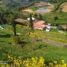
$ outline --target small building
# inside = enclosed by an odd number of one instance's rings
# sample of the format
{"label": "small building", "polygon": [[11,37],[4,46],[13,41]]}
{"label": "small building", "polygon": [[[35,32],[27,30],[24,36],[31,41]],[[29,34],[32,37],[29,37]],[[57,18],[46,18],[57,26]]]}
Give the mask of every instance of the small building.
{"label": "small building", "polygon": [[48,2],[39,2],[34,4],[35,7],[40,7],[34,12],[42,14],[45,13],[53,11],[54,7],[53,5]]}
{"label": "small building", "polygon": [[42,20],[38,20],[40,21],[36,21],[33,25],[35,30],[36,29],[43,30],[46,28],[46,22]]}
{"label": "small building", "polygon": [[67,25],[59,25],[58,28],[60,30],[67,30]]}

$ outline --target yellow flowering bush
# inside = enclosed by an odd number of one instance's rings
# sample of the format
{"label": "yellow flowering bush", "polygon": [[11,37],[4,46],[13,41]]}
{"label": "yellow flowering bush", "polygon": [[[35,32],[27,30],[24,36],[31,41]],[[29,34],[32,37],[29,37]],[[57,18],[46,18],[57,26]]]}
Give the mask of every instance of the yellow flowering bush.
{"label": "yellow flowering bush", "polygon": [[45,61],[46,60],[42,57],[37,58],[39,57],[33,57],[29,59],[28,57],[26,60],[21,60],[23,59],[19,58],[18,59],[13,57],[9,55],[8,54],[9,61],[13,63],[8,64],[10,63],[2,64],[4,63],[0,64],[0,67],[66,67],[66,63],[65,65],[64,60],[63,61],[62,59],[60,64],[57,63],[57,61],[52,62],[54,63],[49,63],[49,65],[46,65]]}

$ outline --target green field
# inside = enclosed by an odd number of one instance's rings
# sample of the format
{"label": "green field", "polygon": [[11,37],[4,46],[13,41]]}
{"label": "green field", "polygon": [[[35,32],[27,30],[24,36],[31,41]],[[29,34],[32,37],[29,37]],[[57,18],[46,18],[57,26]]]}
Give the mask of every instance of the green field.
{"label": "green field", "polygon": [[[18,32],[22,34],[19,36],[19,37],[21,41],[21,43],[20,44],[16,44],[14,43],[13,30],[11,25],[4,25],[4,30],[0,30],[0,60],[8,60],[8,55],[10,55],[16,57],[20,57],[25,59],[26,58],[34,57],[37,56],[38,57],[43,56],[46,60],[46,62],[56,60],[60,61],[58,60],[63,59],[67,62],[67,55],[66,51],[67,53],[67,49],[65,46],[64,48],[64,43],[66,43],[67,45],[67,35],[66,31],[65,34],[60,33],[57,31],[53,31],[53,30],[50,32],[48,32],[36,30],[32,33],[29,34],[31,35],[28,34],[30,31],[28,27],[25,27],[17,25],[17,34]],[[55,42],[51,42],[51,43],[47,41],[46,43],[45,40],[49,40],[48,39],[52,41],[53,41]],[[58,42],[60,44],[55,44]],[[61,45],[62,42],[63,45]]]}
{"label": "green field", "polygon": [[[60,25],[61,24],[67,24],[67,11],[66,13],[62,12],[63,13],[55,12],[56,13],[52,12],[51,13],[47,13],[43,15],[45,20],[48,20],[46,21],[54,25],[56,24]],[[54,17],[57,17],[57,20],[54,20]]]}

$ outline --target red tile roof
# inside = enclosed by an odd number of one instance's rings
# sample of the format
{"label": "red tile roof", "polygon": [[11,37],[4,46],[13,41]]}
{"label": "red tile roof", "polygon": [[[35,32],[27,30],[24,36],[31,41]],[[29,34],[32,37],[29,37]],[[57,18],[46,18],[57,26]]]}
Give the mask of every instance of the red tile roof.
{"label": "red tile roof", "polygon": [[43,30],[46,26],[45,21],[41,21],[43,20],[39,21],[38,20],[35,24],[34,22],[34,29],[38,29]]}

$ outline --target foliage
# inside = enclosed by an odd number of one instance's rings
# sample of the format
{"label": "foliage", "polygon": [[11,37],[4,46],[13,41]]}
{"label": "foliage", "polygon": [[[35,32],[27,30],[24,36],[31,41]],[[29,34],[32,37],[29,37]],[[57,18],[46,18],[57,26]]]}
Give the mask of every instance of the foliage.
{"label": "foliage", "polygon": [[18,58],[13,57],[9,55],[8,54],[9,62],[5,64],[3,63],[4,64],[0,64],[1,67],[3,66],[4,67],[12,67],[10,66],[19,67],[47,67],[47,66],[50,67],[66,67],[67,64],[63,61],[65,60],[61,60],[61,61],[58,65],[57,61],[50,62],[48,63],[50,64],[46,65],[45,60],[43,57],[38,57],[40,58],[36,57],[32,57],[31,59],[29,58],[25,59],[27,60],[22,60],[20,57]]}
{"label": "foliage", "polygon": [[34,6],[30,8],[34,11],[38,9],[40,7],[34,7]]}
{"label": "foliage", "polygon": [[17,7],[13,8],[9,6],[11,5],[7,5],[2,2],[1,4],[0,2],[0,20],[1,24],[8,23],[9,23],[13,22],[15,18],[20,17],[20,13]]}
{"label": "foliage", "polygon": [[[64,64],[64,61],[65,60],[67,63],[67,53],[66,55],[67,49],[64,49],[67,47],[58,47],[54,45],[54,46],[51,44],[43,42],[42,39],[45,41],[47,39],[53,40],[57,42],[60,42],[67,43],[67,37],[66,39],[67,33],[66,34],[62,34],[57,31],[52,30],[52,31],[48,33],[49,32],[41,31],[37,31],[37,30],[33,32],[30,32],[30,31],[29,27],[19,26],[17,26],[17,32],[20,33],[18,41],[21,41],[17,44],[13,44],[14,39],[13,41],[12,37],[13,39],[13,31],[11,25],[4,25],[3,24],[4,28],[3,30],[0,30],[0,60],[6,61],[5,60],[9,61],[8,60],[13,62],[15,64],[13,65],[18,65],[18,67],[19,67],[20,63],[21,64],[24,66],[25,64],[25,66],[31,63],[31,66],[37,67],[40,66],[38,67],[45,65],[46,64],[52,65],[56,67],[58,67],[58,65],[61,67],[62,65],[62,67],[66,67],[66,64]],[[4,5],[0,4],[1,5],[0,8],[0,17],[1,15],[0,20],[2,22],[4,22],[4,18],[7,22],[10,22],[11,23],[15,18],[20,17],[19,10],[18,12],[16,7],[15,9],[10,8],[10,10],[6,5],[4,8]],[[49,23],[54,24],[52,25],[61,24],[66,24],[67,19],[66,16],[67,18],[67,13],[58,13],[54,14],[56,13],[51,13],[46,15],[45,13],[45,16]],[[62,59],[64,59],[64,60],[62,60],[62,63],[63,64],[58,64],[57,63],[58,60],[58,62],[59,63],[59,61]],[[55,22],[55,18],[54,18],[57,14],[58,19],[57,18]],[[9,67],[9,64],[11,63],[7,64],[6,63],[6,67]],[[36,59],[31,57],[36,57],[34,56],[38,57]],[[16,59],[19,57],[19,58],[21,57],[20,61],[19,59]],[[45,58],[45,64],[44,63],[44,56]],[[53,62],[53,60],[54,62],[55,63],[50,63],[48,62]],[[32,59],[27,59],[25,58],[30,58]],[[17,58],[13,58],[13,57],[17,57]],[[25,59],[27,60],[21,60],[24,59]],[[1,66],[4,67],[4,66],[5,65]],[[41,15],[40,18],[41,20]],[[8,57],[9,55],[9,59]],[[42,55],[43,57],[41,57]],[[54,61],[54,60],[56,60],[56,61]],[[41,58],[38,58],[39,57]],[[39,60],[36,60],[37,59]],[[24,64],[23,63],[24,61]]]}
{"label": "foliage", "polygon": [[[67,22],[66,16],[67,18],[67,13],[62,12],[64,13],[57,12],[53,12],[51,13],[47,13],[43,15],[44,20],[48,21],[47,22],[52,24],[53,25],[62,25],[67,24],[66,20]],[[54,19],[57,18],[56,20]]]}
{"label": "foliage", "polygon": [[[7,23],[12,23],[15,18],[19,17],[19,12],[14,10],[12,10],[8,8],[5,12],[4,11],[1,17],[2,18],[4,18],[5,19]],[[1,20],[4,22],[2,19]],[[9,10],[10,10],[10,11],[9,12]]]}
{"label": "foliage", "polygon": [[13,44],[13,31],[11,25],[5,25],[4,28],[4,30],[0,30],[0,60],[8,60],[8,54],[14,57],[21,57],[22,59],[34,57],[36,56],[37,57],[41,57],[39,56],[45,57],[45,61],[47,61],[45,63],[49,64],[47,63],[51,61],[58,60],[56,61],[63,59],[67,62],[67,56],[66,58],[67,54],[67,52],[66,54],[67,50],[66,47],[62,47],[62,46],[59,47],[42,41],[45,41],[47,39],[53,40],[57,42],[62,42],[67,43],[67,36],[66,38],[67,35],[59,33],[58,31],[53,31],[52,29],[52,31],[48,33],[49,32],[35,30],[34,32],[30,32],[29,27],[17,25],[17,33],[20,33],[19,37],[20,43],[18,44]]}
{"label": "foliage", "polygon": [[61,11],[60,6],[65,2],[67,2],[67,0],[49,0],[50,2],[50,3],[54,4],[54,10],[55,12],[59,10],[59,8],[61,13]]}

